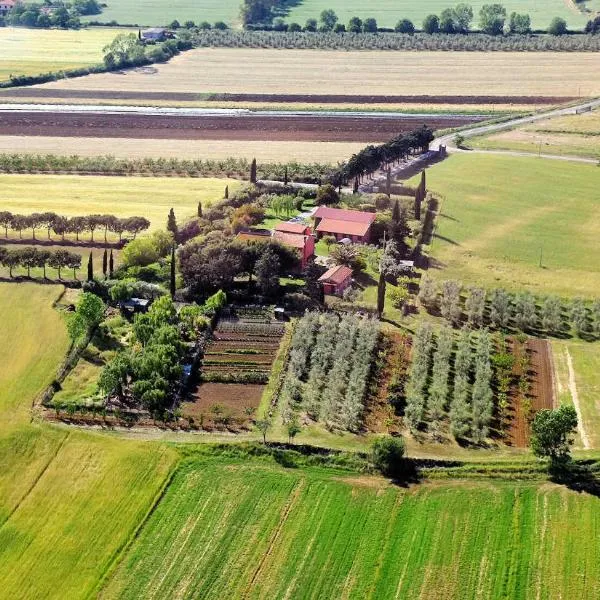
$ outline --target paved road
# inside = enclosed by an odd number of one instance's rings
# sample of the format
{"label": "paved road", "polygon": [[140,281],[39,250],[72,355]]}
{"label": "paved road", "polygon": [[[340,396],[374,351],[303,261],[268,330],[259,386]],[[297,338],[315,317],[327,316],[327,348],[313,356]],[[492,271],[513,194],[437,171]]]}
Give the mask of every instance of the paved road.
{"label": "paved road", "polygon": [[[565,108],[560,108],[524,117],[514,119],[500,123],[477,126],[460,131],[460,135],[467,138],[498,132],[545,119],[574,114],[581,110],[592,109],[600,107],[600,98],[598,99],[590,100]],[[520,156],[536,156],[539,154],[515,151],[460,150],[456,148],[453,141],[457,134],[453,133],[435,139],[431,145],[431,149],[435,150],[439,149],[440,145],[444,145],[452,152],[479,152],[493,154],[498,154]],[[596,159],[557,155],[540,154],[542,158],[592,163],[597,163]]]}

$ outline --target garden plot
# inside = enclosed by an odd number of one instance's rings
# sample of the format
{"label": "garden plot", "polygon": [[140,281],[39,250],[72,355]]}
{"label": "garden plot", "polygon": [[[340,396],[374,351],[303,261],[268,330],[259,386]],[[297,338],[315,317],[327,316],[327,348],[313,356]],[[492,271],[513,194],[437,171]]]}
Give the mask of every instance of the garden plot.
{"label": "garden plot", "polygon": [[258,408],[274,362],[279,350],[281,339],[285,331],[285,324],[270,321],[270,317],[263,311],[251,312],[220,321],[204,354],[201,369],[201,382],[194,394],[194,401],[183,404],[183,415],[191,419],[202,429],[223,428],[234,430],[248,429]]}

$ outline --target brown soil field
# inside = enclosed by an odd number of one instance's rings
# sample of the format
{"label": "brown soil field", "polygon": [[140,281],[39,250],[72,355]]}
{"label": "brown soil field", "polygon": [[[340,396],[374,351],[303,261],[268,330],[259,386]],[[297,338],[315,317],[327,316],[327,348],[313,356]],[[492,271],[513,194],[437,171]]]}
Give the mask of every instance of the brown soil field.
{"label": "brown soil field", "polygon": [[90,156],[98,156],[111,155],[117,158],[140,158],[149,157],[158,158],[207,159],[219,160],[234,157],[245,158],[250,161],[254,158],[263,163],[278,163],[292,161],[304,163],[321,163],[334,164],[347,159],[364,148],[365,143],[355,142],[338,142],[274,141],[267,143],[261,140],[247,141],[159,139],[147,139],[142,142],[136,139],[122,138],[24,136],[15,135],[11,136],[0,136],[0,153],[48,154]]}
{"label": "brown soil field", "polygon": [[266,117],[258,115],[228,116],[170,116],[119,114],[88,114],[68,113],[6,112],[0,114],[0,135],[86,137],[148,139],[185,139],[296,141],[339,142],[383,142],[406,131],[410,131],[426,124],[434,129],[454,127],[480,121],[486,117],[459,116],[455,117],[432,116],[428,117],[340,117],[288,116]]}
{"label": "brown soil field", "polygon": [[94,75],[44,84],[31,89],[139,92],[210,94],[306,94],[308,90],[318,90],[318,95],[361,95],[378,96],[397,95],[424,96],[486,96],[509,97],[517,96],[569,97],[600,95],[600,53],[508,52],[418,52],[352,51],[205,48],[193,50],[177,56],[168,63],[121,72]]}
{"label": "brown soil field", "polygon": [[203,94],[184,92],[130,91],[74,89],[54,89],[26,87],[0,90],[0,99],[9,98],[15,99],[24,98],[28,100],[39,99],[84,99],[136,101],[154,103],[158,101],[169,102],[175,104],[201,101],[208,103],[234,102],[239,103],[308,104],[383,105],[401,105],[406,104],[429,105],[507,105],[511,104],[524,105],[549,105],[566,103],[575,100],[574,96],[514,96],[462,95],[450,96],[440,95],[373,95],[351,94],[269,94],[227,93]]}
{"label": "brown soil field", "polygon": [[[524,348],[519,343],[514,344],[513,352],[517,361],[523,349],[527,351],[530,360],[529,375],[530,386],[529,397],[531,401],[531,418],[538,411],[545,408],[552,409],[554,404],[554,397],[550,345],[547,340],[535,339],[529,339]],[[507,443],[512,446],[521,448],[529,446],[530,424],[515,386],[513,386],[510,428],[507,433]],[[520,375],[519,367],[515,363],[514,375]]]}

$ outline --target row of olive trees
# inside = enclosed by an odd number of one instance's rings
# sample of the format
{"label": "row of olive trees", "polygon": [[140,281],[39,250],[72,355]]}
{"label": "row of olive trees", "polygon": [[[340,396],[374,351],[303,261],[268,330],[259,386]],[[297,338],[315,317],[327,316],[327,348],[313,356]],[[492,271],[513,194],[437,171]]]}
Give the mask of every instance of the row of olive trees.
{"label": "row of olive trees", "polygon": [[24,231],[31,230],[32,238],[36,239],[36,231],[42,229],[46,230],[49,241],[53,232],[64,240],[66,234],[75,234],[77,242],[82,233],[89,232],[93,243],[95,231],[100,229],[104,234],[104,241],[107,242],[108,231],[118,234],[121,241],[124,232],[132,233],[135,240],[136,235],[150,227],[150,221],[144,217],[135,216],[124,218],[119,218],[110,214],[67,217],[59,215],[53,212],[34,213],[29,215],[14,214],[8,211],[0,211],[0,226],[4,228],[7,239],[9,229],[19,233],[20,240]]}
{"label": "row of olive trees", "polygon": [[527,332],[543,331],[550,335],[560,335],[570,328],[580,337],[600,337],[600,299],[588,303],[581,298],[565,301],[556,296],[537,297],[529,292],[511,293],[500,287],[489,291],[479,287],[464,289],[461,283],[456,281],[444,281],[439,285],[429,277],[424,276],[420,285],[419,300],[429,311],[438,311],[451,324],[456,327],[464,323],[476,328],[487,325],[495,329],[506,329],[513,328]]}
{"label": "row of olive trees", "polygon": [[9,269],[9,276],[13,278],[13,269],[20,267],[27,269],[27,276],[30,277],[32,268],[43,268],[43,277],[46,278],[46,268],[49,267],[56,269],[58,273],[58,278],[61,279],[61,271],[65,268],[73,269],[73,277],[76,278],[76,273],[81,267],[82,258],[79,254],[62,249],[54,251],[32,247],[19,248],[14,250],[10,250],[0,246],[0,264]]}
{"label": "row of olive trees", "polygon": [[303,411],[315,420],[323,421],[330,429],[358,431],[361,422],[368,379],[379,334],[377,322],[350,315],[339,318],[332,314],[322,315],[308,313],[298,324],[292,340],[288,370],[280,398],[284,420],[290,421],[298,411]]}
{"label": "row of olive trees", "polygon": [[429,431],[435,436],[439,436],[444,418],[449,414],[451,431],[459,440],[468,438],[479,443],[488,437],[493,414],[492,366],[491,361],[493,346],[490,333],[484,329],[477,333],[474,353],[472,347],[474,335],[466,327],[461,333],[454,354],[455,336],[453,330],[448,327],[442,328],[435,337],[431,324],[423,322],[413,336],[412,360],[407,383],[405,417],[411,432],[419,431],[427,422]]}

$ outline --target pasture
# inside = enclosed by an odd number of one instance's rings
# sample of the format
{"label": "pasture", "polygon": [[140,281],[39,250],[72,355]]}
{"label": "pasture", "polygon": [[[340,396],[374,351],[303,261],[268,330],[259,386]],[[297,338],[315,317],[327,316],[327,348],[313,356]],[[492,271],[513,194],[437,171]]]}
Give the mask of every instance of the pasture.
{"label": "pasture", "polygon": [[188,20],[192,20],[197,24],[206,21],[213,23],[217,21],[223,21],[231,25],[237,24],[239,16],[240,4],[238,0],[175,0],[174,2],[166,3],[159,0],[108,0],[101,14],[92,16],[87,20],[99,20],[105,22],[114,20],[121,24],[138,24],[142,26],[166,26],[176,19],[182,24]]}
{"label": "pasture", "polygon": [[[93,176],[53,175],[32,175],[0,174],[0,187],[3,191],[1,205],[2,209],[21,214],[49,211],[68,216],[109,213],[119,217],[143,216],[151,221],[151,230],[164,228],[170,207],[174,209],[177,218],[180,222],[196,214],[198,202],[202,202],[205,206],[223,197],[225,186],[229,186],[230,193],[241,185],[240,181],[224,179],[192,178]],[[104,153],[109,152],[105,146],[99,149]]]}
{"label": "pasture", "polygon": [[574,340],[562,341],[555,340],[552,342],[555,370],[557,378],[557,390],[560,401],[564,403],[573,404],[576,398],[581,418],[580,431],[577,441],[577,446],[595,449],[600,448],[600,343],[592,343]]}
{"label": "pasture", "polygon": [[501,132],[487,136],[468,140],[467,145],[477,149],[494,150],[513,150],[534,153],[561,155],[569,155],[596,158],[600,158],[600,110],[586,113],[566,116],[536,122],[517,129]]}
{"label": "pasture", "polygon": [[432,264],[429,274],[438,279],[456,279],[464,283],[519,290],[527,289],[538,295],[553,293],[569,297],[576,296],[596,297],[600,288],[600,264],[591,258],[600,252],[600,223],[597,218],[597,191],[600,185],[600,170],[593,165],[508,156],[456,154],[427,170],[427,187],[442,196],[441,213],[437,219],[437,228],[431,248]]}
{"label": "pasture", "polygon": [[407,489],[393,487],[381,478],[333,476],[307,470],[295,470],[249,462],[198,461],[191,458],[181,466],[163,499],[125,555],[114,576],[101,593],[102,598],[366,598],[537,598],[592,599],[600,594],[600,501],[594,496],[570,492],[553,485],[535,483],[508,485],[498,482],[430,483]]}
{"label": "pasture", "polygon": [[129,71],[125,74],[107,73],[44,84],[31,89],[137,92],[196,93],[307,94],[311,89],[320,95],[365,94],[380,96],[399,94],[446,96],[500,96],[508,103],[517,95],[553,97],[600,95],[600,81],[595,75],[600,69],[600,57],[594,53],[512,52],[414,52],[301,50],[204,48],[183,53],[164,64]]}
{"label": "pasture", "polygon": [[[432,13],[439,14],[451,4],[442,0],[432,0],[422,3],[416,3],[409,0],[377,0],[367,3],[357,0],[302,0],[292,8],[287,18],[288,22],[298,22],[302,24],[309,18],[318,18],[323,9],[333,9],[343,23],[347,24],[349,19],[354,16],[365,18],[371,17],[376,18],[379,26],[391,28],[402,18],[411,19],[417,28],[421,28],[424,17]],[[509,15],[512,11],[531,15],[532,27],[545,29],[553,17],[558,16],[564,18],[572,28],[581,28],[585,23],[585,18],[577,9],[560,0],[529,0],[525,2],[517,0],[506,0],[502,2]],[[473,29],[478,29],[478,14],[485,1],[479,0],[470,3],[474,13]]]}
{"label": "pasture", "polygon": [[11,75],[36,75],[49,72],[88,66],[102,62],[102,49],[119,34],[125,31],[114,28],[101,28],[74,30],[36,29],[4,27],[0,29],[0,45],[2,49],[2,56],[0,60],[0,81],[8,80]]}
{"label": "pasture", "polygon": [[[344,161],[364,148],[365,143],[341,142],[280,141],[269,141],[245,140],[241,141],[156,139],[139,140],[122,138],[92,138],[17,136],[0,136],[0,153],[55,154],[61,155],[102,156],[109,154],[117,158],[166,158],[223,160],[232,157],[244,158],[250,161],[255,157],[259,162],[274,163],[294,161],[302,163],[317,163],[334,164]],[[137,177],[132,186],[137,189],[145,183]],[[157,178],[149,178],[146,183],[149,187]],[[169,179],[169,184],[175,179]],[[172,187],[177,190],[177,184]],[[223,186],[227,184],[223,179]]]}

